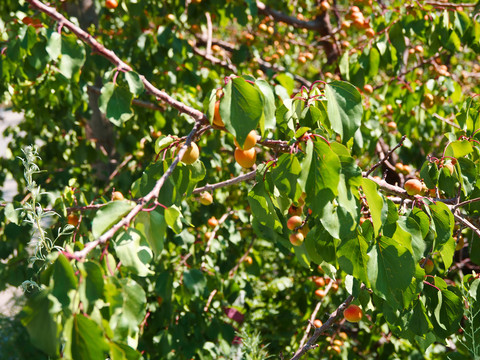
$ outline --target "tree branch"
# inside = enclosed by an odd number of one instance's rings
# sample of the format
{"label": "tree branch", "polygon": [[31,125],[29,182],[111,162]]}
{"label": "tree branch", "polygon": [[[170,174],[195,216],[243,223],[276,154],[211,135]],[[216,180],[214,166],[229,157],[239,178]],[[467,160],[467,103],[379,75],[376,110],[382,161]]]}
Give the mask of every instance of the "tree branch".
{"label": "tree branch", "polygon": [[377,167],[381,165],[386,161],[387,161],[391,154],[397,149],[401,146],[406,138],[406,135],[403,135],[398,144],[393,148],[386,154],[385,155],[383,159],[382,159],[374,165],[366,172],[366,176],[370,175]]}
{"label": "tree branch", "polygon": [[83,249],[72,254],[70,257],[79,260],[84,259],[88,254],[92,250],[99,245],[105,244],[108,240],[112,238],[116,232],[124,226],[128,226],[138,213],[145,207],[148,202],[158,198],[160,191],[166,180],[173,172],[173,171],[191,143],[194,136],[200,126],[200,122],[197,121],[188,136],[186,141],[175,158],[173,162],[167,170],[157,182],[152,190],[147,195],[140,199],[139,203],[121,220],[113,226],[97,239],[91,242],[87,243]]}
{"label": "tree branch", "polygon": [[212,191],[218,188],[219,188],[232,185],[237,183],[254,179],[256,175],[256,170],[254,170],[250,172],[231,179],[214,184],[208,184],[202,187],[198,188],[196,188],[193,192],[193,194],[198,194],[204,191]]}
{"label": "tree branch", "polygon": [[[92,36],[77,26],[67,19],[55,9],[44,4],[38,0],[27,0],[32,7],[44,13],[72,32],[81,40],[91,47],[96,52],[107,59],[115,65],[119,71],[129,72],[134,70],[130,66],[120,59],[113,51],[106,48],[101,44]],[[186,105],[170,96],[165,92],[152,85],[144,76],[139,74],[139,76],[143,83],[147,92],[157,97],[158,100],[161,100],[175,108],[181,112],[190,116],[194,119],[208,124],[208,118],[200,111]]]}
{"label": "tree branch", "polygon": [[290,360],[297,360],[301,358],[306,352],[314,348],[315,346],[314,344],[320,335],[329,328],[341,317],[343,312],[346,308],[354,299],[353,295],[350,295],[330,316],[326,322],[320,327],[316,329],[314,333],[310,338],[305,345],[298,350]]}

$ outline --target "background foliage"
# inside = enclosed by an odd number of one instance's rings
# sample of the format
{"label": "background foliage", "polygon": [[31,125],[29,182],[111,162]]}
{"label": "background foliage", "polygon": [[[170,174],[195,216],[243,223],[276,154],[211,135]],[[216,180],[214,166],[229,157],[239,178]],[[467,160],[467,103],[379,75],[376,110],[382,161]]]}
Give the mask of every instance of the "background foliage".
{"label": "background foliage", "polygon": [[[467,359],[480,356],[479,273],[480,258],[479,203],[479,74],[480,28],[477,3],[359,1],[356,8],[344,0],[331,3],[221,0],[171,1],[143,0],[121,1],[116,9],[108,9],[102,1],[53,1],[49,4],[106,48],[87,45],[67,25],[26,2],[4,0],[0,12],[0,99],[7,107],[24,113],[24,121],[3,133],[13,136],[9,157],[1,160],[0,183],[10,174],[17,181],[19,194],[0,209],[0,285],[24,286],[27,302],[5,344],[30,341],[31,358],[114,359],[265,359],[269,354],[291,358],[304,338],[309,318],[326,321],[334,311],[352,301],[363,308],[364,318],[358,324],[341,320],[328,327],[304,358],[394,358]],[[134,219],[92,250],[83,246],[100,238],[146,197],[174,160],[192,127],[201,158],[191,165],[179,164],[165,182],[156,201],[149,201]],[[253,128],[261,135],[254,169],[242,169],[234,160],[234,136],[241,145]],[[306,238],[301,246],[291,246],[286,221],[297,210],[302,217]],[[183,104],[207,115],[189,117],[187,107],[175,106],[145,87],[144,78]],[[406,180],[419,177],[432,192],[412,198],[401,188]],[[223,91],[219,109],[225,128],[212,124],[218,88]],[[214,193],[214,204],[206,207],[198,202],[201,189]],[[433,271],[426,275],[425,259],[433,259]],[[113,191],[120,191],[126,199],[113,201]],[[112,50],[126,65],[110,61]],[[207,224],[213,216],[220,221],[213,227]]]}

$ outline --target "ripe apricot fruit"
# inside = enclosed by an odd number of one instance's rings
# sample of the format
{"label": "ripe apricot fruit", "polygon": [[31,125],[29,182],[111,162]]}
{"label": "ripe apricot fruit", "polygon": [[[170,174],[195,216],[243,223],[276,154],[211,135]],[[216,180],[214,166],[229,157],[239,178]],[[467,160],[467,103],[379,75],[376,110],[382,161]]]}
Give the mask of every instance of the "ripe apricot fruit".
{"label": "ripe apricot fruit", "polygon": [[256,153],[255,148],[251,148],[250,150],[242,150],[238,148],[235,151],[234,156],[237,163],[244,168],[248,168],[252,167],[255,163],[256,159]]}
{"label": "ripe apricot fruit", "polygon": [[214,117],[213,123],[217,126],[221,127],[225,127],[225,125],[221,117],[219,108],[220,104],[220,100],[219,100],[215,102]]}
{"label": "ripe apricot fruit", "polygon": [[325,285],[325,279],[323,277],[319,277],[314,280],[315,284],[319,287],[324,287]]}
{"label": "ripe apricot fruit", "polygon": [[320,328],[323,324],[321,320],[317,319],[315,319],[313,323],[316,328]]}
{"label": "ripe apricot fruit", "polygon": [[343,313],[346,320],[350,322],[358,322],[362,319],[363,313],[360,307],[356,305],[352,304],[353,305],[350,305],[345,309]]}
{"label": "ripe apricot fruit", "polygon": [[330,9],[330,5],[327,1],[323,1],[320,3],[320,7],[322,11],[328,11]]}
{"label": "ripe apricot fruit", "polygon": [[301,215],[303,211],[303,207],[301,206],[296,206],[293,204],[289,207],[288,212],[288,214],[292,216],[295,215]]}
{"label": "ripe apricot fruit", "polygon": [[295,232],[297,233],[292,233],[289,238],[290,241],[293,246],[299,246],[303,243],[304,239],[304,237],[302,233],[300,232]]}
{"label": "ripe apricot fruit", "polygon": [[117,191],[114,191],[112,195],[112,199],[113,201],[124,200],[124,196],[121,192]]}
{"label": "ripe apricot fruit", "polygon": [[189,147],[188,147],[181,160],[184,163],[188,165],[192,164],[198,159],[199,155],[199,150],[197,145],[196,145],[193,141]]}
{"label": "ripe apricot fruit", "polygon": [[375,32],[372,28],[368,28],[365,33],[366,33],[366,36],[370,38],[373,38],[375,36]]}
{"label": "ripe apricot fruit", "polygon": [[293,230],[298,227],[301,226],[302,222],[303,222],[300,216],[295,215],[295,216],[290,217],[287,222],[287,227],[289,230]]}
{"label": "ripe apricot fruit", "polygon": [[325,290],[321,289],[317,289],[315,292],[315,295],[319,298],[324,298],[326,294]]}
{"label": "ripe apricot fruit", "polygon": [[404,183],[404,189],[407,191],[408,195],[412,195],[410,196],[421,194],[423,190],[423,184],[417,179],[411,179]]}
{"label": "ripe apricot fruit", "polygon": [[213,197],[209,192],[205,191],[201,193],[200,198],[200,203],[203,205],[207,206],[212,204],[213,202]]}
{"label": "ripe apricot fruit", "polygon": [[300,227],[299,232],[303,234],[301,235],[303,235],[305,239],[306,238],[308,233],[309,233],[310,229],[308,225],[306,224],[301,228]]}
{"label": "ripe apricot fruit", "polygon": [[365,84],[363,88],[365,92],[365,93],[370,94],[374,93],[373,92],[373,86],[369,84]]}
{"label": "ripe apricot fruit", "polygon": [[395,131],[397,128],[397,124],[394,122],[392,121],[387,123],[387,127],[389,131]]}
{"label": "ripe apricot fruit", "polygon": [[76,215],[72,213],[68,215],[67,220],[68,224],[72,225],[73,226],[77,226],[79,222],[79,217]]}
{"label": "ripe apricot fruit", "polygon": [[207,222],[209,226],[213,228],[217,226],[218,226],[218,220],[213,216],[207,220],[209,221]]}
{"label": "ripe apricot fruit", "polygon": [[117,0],[106,0],[105,5],[108,9],[113,9],[117,8],[118,4]]}
{"label": "ripe apricot fruit", "polygon": [[251,130],[253,131],[250,131],[242,147],[238,144],[237,140],[234,141],[237,148],[239,148],[242,150],[249,150],[255,146],[257,142],[257,133],[255,130]]}
{"label": "ripe apricot fruit", "polygon": [[252,265],[253,264],[253,260],[252,257],[248,256],[246,256],[244,260],[248,265]]}

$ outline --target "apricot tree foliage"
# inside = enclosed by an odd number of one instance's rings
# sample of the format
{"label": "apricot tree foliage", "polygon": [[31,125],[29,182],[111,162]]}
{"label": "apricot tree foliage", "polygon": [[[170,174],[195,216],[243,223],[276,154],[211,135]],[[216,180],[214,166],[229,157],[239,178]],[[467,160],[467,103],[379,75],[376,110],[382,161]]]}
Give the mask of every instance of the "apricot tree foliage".
{"label": "apricot tree foliage", "polygon": [[[447,350],[452,358],[461,359],[480,355],[479,298],[480,231],[478,226],[480,105],[477,99],[480,28],[476,3],[416,2],[361,2],[358,7],[342,2],[189,1],[185,2],[148,0],[120,1],[115,9],[99,1],[54,2],[7,0],[0,14],[0,97],[26,119],[4,133],[16,137],[9,145],[12,157],[2,160],[2,167],[17,179],[20,194],[11,202],[2,202],[0,254],[5,261],[0,269],[1,282],[24,287],[28,299],[20,316],[39,357],[83,359],[187,359],[268,357],[267,353],[295,359],[319,356],[319,347],[330,357],[389,358],[417,353],[440,359]],[[360,323],[345,323],[343,312],[352,303],[364,310]],[[402,187],[411,179],[423,180],[421,193],[409,193]],[[238,161],[239,150],[252,141],[255,154]],[[423,267],[433,261],[431,275]]]}

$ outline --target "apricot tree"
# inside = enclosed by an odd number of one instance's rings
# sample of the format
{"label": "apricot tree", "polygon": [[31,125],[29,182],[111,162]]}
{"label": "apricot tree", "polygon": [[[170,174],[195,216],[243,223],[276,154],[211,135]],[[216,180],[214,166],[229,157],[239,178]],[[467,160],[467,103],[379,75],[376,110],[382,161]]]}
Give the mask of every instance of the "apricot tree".
{"label": "apricot tree", "polygon": [[[4,0],[0,14],[0,95],[2,102],[25,116],[20,124],[3,132],[15,139],[8,144],[10,156],[1,160],[1,182],[10,174],[18,183],[18,195],[0,203],[0,283],[23,287],[27,300],[19,317],[38,358],[97,359],[159,359],[268,358],[269,354],[287,358],[399,358],[418,355],[439,358],[466,359],[480,356],[479,303],[480,227],[479,223],[480,177],[479,57],[480,41],[479,6],[473,2],[407,1],[358,2],[301,0],[293,2],[223,0],[161,1],[156,0],[52,2]],[[343,318],[355,309],[354,324]]]}

